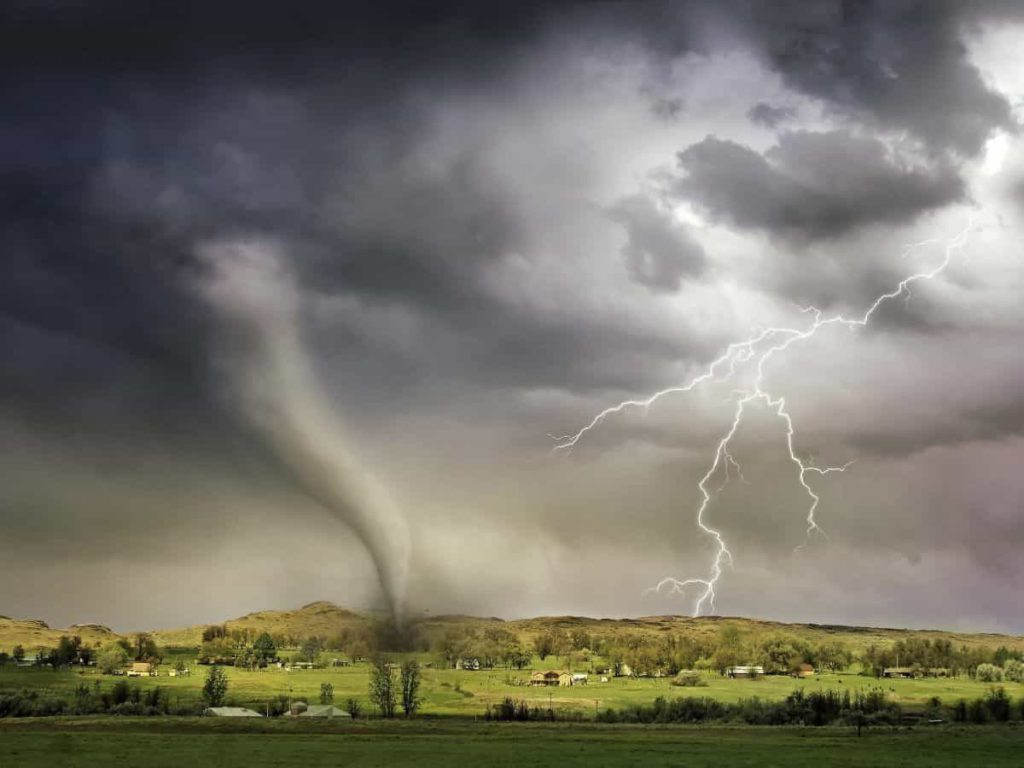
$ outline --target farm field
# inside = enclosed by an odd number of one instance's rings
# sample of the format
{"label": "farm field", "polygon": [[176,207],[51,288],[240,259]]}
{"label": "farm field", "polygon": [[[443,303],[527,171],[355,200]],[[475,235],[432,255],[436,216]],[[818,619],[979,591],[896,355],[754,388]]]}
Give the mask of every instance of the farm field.
{"label": "farm field", "polygon": [[310,724],[278,721],[232,722],[185,718],[155,720],[62,718],[48,721],[0,721],[0,766],[16,768],[143,765],[160,768],[184,765],[234,767],[333,765],[378,766],[416,765],[424,768],[455,765],[614,766],[625,765],[706,767],[733,766],[929,766],[938,768],[958,766],[1018,766],[1024,743],[1024,728],[984,727],[966,730],[950,727],[872,730],[859,739],[850,729],[603,726],[588,724],[493,724],[447,721],[439,723]]}
{"label": "farm field", "polygon": [[[526,700],[530,704],[562,710],[575,710],[589,719],[596,709],[619,708],[632,704],[650,704],[655,697],[704,696],[728,703],[755,696],[767,700],[780,700],[796,689],[870,690],[879,688],[907,710],[919,709],[934,695],[948,705],[960,698],[974,699],[983,696],[991,686],[968,678],[877,679],[855,674],[822,674],[803,680],[782,676],[768,676],[753,680],[727,678],[711,672],[702,676],[707,686],[682,688],[670,685],[668,678],[610,678],[608,683],[597,682],[601,677],[592,675],[589,684],[570,687],[536,688],[523,684],[532,670],[512,671],[498,670],[478,671],[424,669],[422,675],[423,715],[474,717],[482,715],[487,707],[507,697]],[[311,702],[317,702],[322,682],[333,685],[335,703],[343,704],[350,696],[359,700],[368,713],[371,709],[368,697],[369,664],[363,663],[347,667],[288,671],[275,668],[252,672],[225,666],[229,681],[228,703],[262,710],[269,699],[282,695]],[[0,669],[0,690],[32,690],[70,696],[79,685],[100,685],[104,691],[125,678],[103,675],[93,669],[78,671],[6,667]],[[133,677],[130,682],[144,689],[161,686],[173,705],[199,705],[206,667],[193,667],[192,677]],[[1008,694],[1017,700],[1024,696],[1024,683],[1002,683]],[[544,663],[534,659],[536,669],[558,668],[560,660],[548,658]]]}

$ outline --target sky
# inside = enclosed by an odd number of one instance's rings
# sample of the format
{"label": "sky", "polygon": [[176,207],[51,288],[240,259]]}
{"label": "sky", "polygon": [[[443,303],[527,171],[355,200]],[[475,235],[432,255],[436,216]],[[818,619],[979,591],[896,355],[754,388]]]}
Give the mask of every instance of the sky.
{"label": "sky", "polygon": [[[751,380],[748,369],[607,417],[569,450],[552,450],[608,406],[692,381],[732,344],[772,326],[806,329],[814,314],[859,316],[907,275],[949,266],[878,308],[864,328],[826,327],[768,360],[762,384],[792,417],[794,454],[809,466],[848,466],[845,472],[810,476],[821,532],[806,533],[808,506],[778,413],[752,402],[729,447],[742,475],[715,470],[703,520],[721,533],[732,554],[702,612],[794,621],[1024,632],[1024,303],[1024,185],[1023,11],[1015,2],[521,3],[500,10],[472,3],[138,3],[16,0],[0,9],[0,238],[0,614],[66,623],[101,622],[123,630],[197,623],[324,599],[352,608],[505,616],[692,614],[702,590],[647,592],[665,577],[709,579],[717,543],[696,524],[702,480]],[[945,250],[969,226],[963,248]]]}

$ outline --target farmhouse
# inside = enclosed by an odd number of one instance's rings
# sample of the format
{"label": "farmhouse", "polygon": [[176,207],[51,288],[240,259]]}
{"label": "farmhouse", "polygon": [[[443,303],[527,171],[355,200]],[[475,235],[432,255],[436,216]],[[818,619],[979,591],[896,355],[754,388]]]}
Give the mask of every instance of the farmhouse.
{"label": "farmhouse", "polygon": [[793,671],[793,676],[800,678],[807,678],[812,677],[815,673],[815,669],[811,664],[805,663],[800,663]]}
{"label": "farmhouse", "polygon": [[726,676],[733,678],[744,678],[761,676],[765,673],[762,665],[738,665],[726,668]]}
{"label": "farmhouse", "polygon": [[212,707],[204,710],[203,714],[206,716],[231,717],[262,717],[261,714],[253,710],[241,707]]}
{"label": "farmhouse", "polygon": [[472,657],[457,659],[456,665],[456,669],[468,670],[473,671],[477,671],[481,669],[481,664],[478,658]]}
{"label": "farmhouse", "polygon": [[576,673],[571,675],[571,685],[586,685],[588,681],[588,675],[584,673]]}
{"label": "farmhouse", "polygon": [[573,685],[573,676],[566,672],[550,670],[542,672],[534,672],[531,676],[530,685],[535,686],[555,686],[568,687]]}

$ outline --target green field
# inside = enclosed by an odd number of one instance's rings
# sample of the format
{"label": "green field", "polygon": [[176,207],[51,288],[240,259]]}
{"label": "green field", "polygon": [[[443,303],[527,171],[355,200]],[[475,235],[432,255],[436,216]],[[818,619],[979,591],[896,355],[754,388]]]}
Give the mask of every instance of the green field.
{"label": "green field", "polygon": [[[909,710],[917,709],[935,695],[948,705],[960,698],[974,699],[983,696],[991,686],[968,678],[877,679],[855,674],[821,674],[802,681],[786,676],[769,676],[754,680],[729,679],[712,672],[703,676],[707,686],[687,688],[672,687],[667,678],[610,678],[609,683],[599,683],[600,675],[591,675],[588,685],[563,688],[535,688],[524,684],[531,671],[468,671],[423,669],[422,694],[424,698],[422,714],[479,717],[488,706],[508,696],[558,710],[575,710],[591,718],[596,708],[618,708],[631,704],[649,704],[658,696],[706,696],[729,702],[756,696],[768,700],[782,699],[796,688],[850,690],[881,688],[889,697]],[[335,702],[342,705],[351,696],[361,701],[366,712],[371,710],[368,698],[369,665],[364,663],[348,667],[290,671],[274,668],[253,672],[225,667],[229,680],[228,703],[262,710],[268,700],[279,695],[311,702],[318,701],[321,683],[333,684]],[[38,690],[70,698],[78,685],[94,686],[97,680],[104,691],[125,678],[103,675],[92,669],[83,672],[6,666],[0,669],[0,690]],[[131,678],[130,682],[143,688],[164,687],[173,705],[199,704],[206,667],[194,667],[192,677]],[[1003,686],[1016,701],[1024,696],[1024,684],[1006,682]],[[538,669],[558,668],[559,660],[549,658],[545,664],[534,660]]]}
{"label": "green field", "polygon": [[1020,766],[1024,729],[1011,727],[876,729],[859,738],[850,729],[615,726],[584,724],[491,724],[454,721],[314,724],[280,721],[232,722],[203,719],[60,719],[0,722],[0,765],[13,768],[144,765],[150,768],[193,766],[237,767],[336,765],[375,766],[417,765],[421,768],[456,765],[613,766],[685,766],[689,768],[733,766],[841,766],[990,766]]}

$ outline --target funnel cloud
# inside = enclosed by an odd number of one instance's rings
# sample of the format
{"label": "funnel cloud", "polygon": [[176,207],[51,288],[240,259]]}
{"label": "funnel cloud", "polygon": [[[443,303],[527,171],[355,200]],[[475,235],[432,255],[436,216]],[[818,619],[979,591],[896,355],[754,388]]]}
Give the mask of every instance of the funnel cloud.
{"label": "funnel cloud", "polygon": [[209,267],[211,274],[200,290],[227,326],[218,366],[227,384],[226,399],[260,438],[292,483],[355,532],[369,551],[383,587],[392,616],[399,625],[404,618],[411,541],[406,521],[383,485],[362,466],[321,385],[301,339],[298,295],[291,276],[270,247],[258,244],[208,244],[199,250],[200,261]]}

